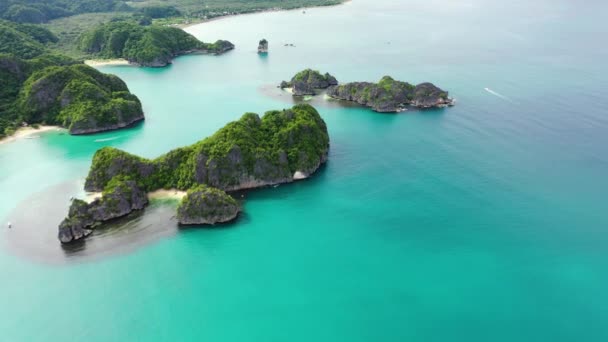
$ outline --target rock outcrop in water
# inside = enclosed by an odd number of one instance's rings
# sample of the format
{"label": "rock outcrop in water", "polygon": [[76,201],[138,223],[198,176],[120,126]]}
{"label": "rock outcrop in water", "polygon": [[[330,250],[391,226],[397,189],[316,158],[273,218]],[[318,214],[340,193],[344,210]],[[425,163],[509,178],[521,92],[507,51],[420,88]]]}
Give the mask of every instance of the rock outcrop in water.
{"label": "rock outcrop in water", "polygon": [[146,194],[135,182],[122,177],[115,177],[105,188],[102,197],[89,204],[79,199],[74,199],[70,207],[68,217],[60,224],[59,229],[58,238],[62,243],[66,243],[81,239],[89,235],[97,225],[103,222],[125,216],[135,210],[141,210],[147,205],[148,201]]}
{"label": "rock outcrop in water", "polygon": [[183,198],[177,210],[177,218],[179,223],[183,225],[192,225],[225,223],[234,220],[238,216],[239,210],[239,206],[236,200],[222,190],[200,185],[188,191],[187,195]]}
{"label": "rock outcrop in water", "polygon": [[269,53],[268,52],[268,41],[265,39],[261,39],[258,46],[258,53],[263,54]]}
{"label": "rock outcrop in water", "polygon": [[397,112],[404,111],[408,107],[424,108],[443,107],[454,105],[454,100],[448,97],[448,92],[441,89],[430,83],[422,83],[415,86],[409,83],[395,80],[388,76],[383,77],[378,83],[364,82],[354,82],[339,85],[335,77],[327,73],[323,75],[318,71],[307,69],[296,74],[289,82],[284,81],[278,86],[282,89],[291,88],[293,96],[317,95],[319,91],[326,89],[329,96],[336,99],[354,102],[369,107],[378,112]]}
{"label": "rock outcrop in water", "polygon": [[[184,224],[209,224],[229,221],[235,217],[239,210],[224,192],[292,182],[309,177],[327,160],[329,148],[329,138],[326,125],[315,108],[305,103],[282,111],[269,111],[261,118],[255,113],[246,113],[239,120],[228,124],[213,135],[190,146],[175,149],[153,160],[142,158],[114,148],[106,147],[96,151],[85,185],[86,191],[104,191],[104,197],[86,207],[86,213],[99,215],[91,217],[84,215],[69,215],[60,227],[59,238],[63,243],[89,235],[90,221],[99,222],[125,215],[144,206],[147,202],[139,200],[142,193],[162,189],[191,190],[181,206],[180,222]],[[200,209],[197,215],[193,212],[196,208]],[[75,214],[81,212],[74,207]]]}
{"label": "rock outcrop in water", "polygon": [[336,78],[328,73],[322,74],[318,71],[310,69],[306,69],[296,74],[289,82],[285,81],[282,82],[279,87],[283,89],[288,88],[292,88],[292,92],[294,96],[316,95],[318,89],[326,89],[329,87],[338,85]]}
{"label": "rock outcrop in water", "polygon": [[431,83],[423,83],[415,86],[406,82],[397,81],[388,76],[384,76],[378,83],[360,82],[349,83],[333,87],[328,91],[328,95],[337,99],[355,102],[362,105],[369,107],[378,112],[397,112],[405,110],[407,106],[411,106],[419,108],[445,107],[453,104],[453,100],[448,97],[448,92],[442,90]]}

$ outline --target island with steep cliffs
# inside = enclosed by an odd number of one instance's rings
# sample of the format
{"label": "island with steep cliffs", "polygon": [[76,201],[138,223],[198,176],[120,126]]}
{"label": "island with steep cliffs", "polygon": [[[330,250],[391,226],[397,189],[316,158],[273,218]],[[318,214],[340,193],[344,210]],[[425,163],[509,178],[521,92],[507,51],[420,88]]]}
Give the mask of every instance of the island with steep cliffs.
{"label": "island with steep cliffs", "polygon": [[38,124],[60,126],[67,128],[71,134],[85,134],[117,129],[129,126],[144,119],[144,114],[139,99],[130,92],[126,84],[116,76],[103,73],[68,57],[51,53],[47,48],[46,44],[56,39],[52,33],[40,27],[0,21],[0,77],[2,81],[0,85],[0,138],[13,134],[21,126]]}
{"label": "island with steep cliffs", "polygon": [[328,73],[322,74],[318,71],[310,69],[305,69],[292,77],[291,81],[282,81],[279,87],[282,89],[291,89],[293,95],[295,96],[316,95],[319,90],[328,88],[339,84],[336,78]]}
{"label": "island with steep cliffs", "polygon": [[187,194],[180,203],[177,210],[177,218],[179,223],[183,225],[196,225],[225,223],[236,219],[240,210],[240,206],[236,200],[225,192],[216,188],[206,186],[201,184],[189,190]]}
{"label": "island with steep cliffs", "polygon": [[240,210],[238,204],[230,199],[228,192],[293,182],[310,176],[328,159],[329,139],[326,124],[313,106],[301,104],[289,109],[270,111],[260,118],[256,113],[246,113],[237,121],[231,122],[211,136],[192,145],[173,150],[155,159],[145,159],[111,147],[102,148],[95,153],[91,167],[85,183],[85,191],[102,192],[102,198],[86,206],[80,201],[73,203],[68,216],[59,228],[59,239],[65,243],[83,238],[100,224],[142,208],[146,203],[140,194],[162,189],[176,189],[189,191],[178,209],[178,221],[183,224],[214,224],[233,220]]}
{"label": "island with steep cliffs", "polygon": [[219,40],[214,43],[206,43],[200,41],[190,34],[178,28],[155,25],[144,26],[129,20],[106,23],[82,34],[78,45],[82,51],[96,57],[109,59],[120,58],[128,60],[130,64],[151,67],[163,67],[172,63],[172,59],[178,56],[193,53],[219,55],[235,48],[231,42],[224,40]]}
{"label": "island with steep cliffs", "polygon": [[290,82],[284,81],[278,86],[283,89],[290,88],[293,96],[316,95],[324,89],[329,97],[336,99],[353,102],[366,106],[377,112],[398,112],[405,111],[409,107],[424,109],[429,108],[440,108],[454,105],[454,100],[448,96],[448,92],[443,90],[428,82],[415,85],[395,80],[389,76],[384,76],[378,83],[364,82],[355,82],[343,84],[338,84],[336,78],[329,74],[322,74],[317,70],[306,69],[296,74]]}

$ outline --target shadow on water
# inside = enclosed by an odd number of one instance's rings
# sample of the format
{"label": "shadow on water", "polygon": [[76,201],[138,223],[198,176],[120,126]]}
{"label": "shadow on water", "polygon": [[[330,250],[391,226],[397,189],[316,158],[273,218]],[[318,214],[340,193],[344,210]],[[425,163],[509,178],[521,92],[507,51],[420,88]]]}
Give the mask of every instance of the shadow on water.
{"label": "shadow on water", "polygon": [[3,222],[12,222],[12,228],[2,230],[5,236],[2,240],[7,244],[8,249],[15,254],[26,258],[45,263],[64,263],[74,261],[85,261],[111,255],[128,253],[155,241],[172,236],[178,233],[178,226],[175,217],[176,202],[154,200],[143,210],[103,225],[84,241],[66,245],[62,245],[57,238],[58,226],[68,212],[71,196],[77,197],[81,195],[81,182],[73,181],[54,186],[31,196],[16,206]]}
{"label": "shadow on water", "polygon": [[[197,232],[222,231],[233,228],[238,225],[251,222],[252,216],[243,211],[233,221],[212,226],[195,225],[179,226],[175,215],[178,202],[170,199],[154,200],[143,210],[134,212],[124,217],[104,223],[85,239],[68,244],[61,244],[57,238],[58,227],[68,212],[71,197],[79,197],[83,196],[81,181],[72,181],[50,187],[43,191],[33,195],[18,204],[2,222],[12,222],[12,228],[3,230],[3,240],[10,251],[19,256],[39,262],[50,264],[89,261],[118,254],[130,253],[144,246],[181,233],[190,234]],[[306,183],[323,181],[327,165],[322,165],[312,178],[292,183],[256,189],[231,192],[232,196],[243,206],[248,198],[259,200],[286,198]]]}
{"label": "shadow on water", "polygon": [[258,56],[259,60],[265,64],[267,64],[269,61],[269,54],[267,53],[258,53]]}

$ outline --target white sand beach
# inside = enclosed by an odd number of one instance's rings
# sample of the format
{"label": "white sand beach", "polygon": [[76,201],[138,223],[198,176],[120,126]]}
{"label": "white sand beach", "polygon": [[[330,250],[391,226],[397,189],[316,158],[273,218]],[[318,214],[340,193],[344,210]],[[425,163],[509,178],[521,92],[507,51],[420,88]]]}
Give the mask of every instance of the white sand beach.
{"label": "white sand beach", "polygon": [[0,144],[4,144],[21,139],[28,138],[35,138],[37,134],[49,131],[56,130],[62,130],[62,128],[57,126],[39,126],[38,128],[34,128],[30,126],[26,127],[19,128],[13,135],[7,137],[0,140]]}
{"label": "white sand beach", "polygon": [[162,190],[158,190],[148,193],[148,197],[150,200],[155,199],[171,199],[180,200],[184,197],[186,196],[186,192],[175,189],[160,189]]}
{"label": "white sand beach", "polygon": [[94,60],[85,60],[84,63],[92,67],[107,66],[132,65],[125,59],[98,59]]}

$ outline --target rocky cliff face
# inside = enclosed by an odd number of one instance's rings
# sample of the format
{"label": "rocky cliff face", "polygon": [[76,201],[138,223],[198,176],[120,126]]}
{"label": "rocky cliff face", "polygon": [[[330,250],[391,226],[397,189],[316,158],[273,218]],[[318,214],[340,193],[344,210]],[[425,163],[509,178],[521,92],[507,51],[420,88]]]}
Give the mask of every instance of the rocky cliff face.
{"label": "rocky cliff face", "polygon": [[332,87],[328,90],[328,95],[337,99],[355,102],[362,105],[367,106],[378,112],[397,112],[405,110],[406,106],[412,106],[420,108],[445,107],[453,104],[453,100],[448,97],[448,93],[430,83],[424,83],[414,86],[406,82],[402,82],[394,80],[388,76],[384,76],[378,83],[360,82],[354,82]]}
{"label": "rocky cliff face", "polygon": [[246,189],[289,182],[313,174],[327,159],[329,148],[329,139],[326,125],[314,108],[308,105],[298,105],[289,110],[267,112],[263,119],[255,114],[246,114],[238,121],[229,124],[214,135],[194,145],[174,150],[154,160],[148,160],[111,148],[103,148],[96,153],[84,187],[88,191],[101,191],[113,177],[121,175],[135,180],[148,191],[164,188],[175,188],[186,190],[198,184],[204,184],[226,191]]}
{"label": "rocky cliff face", "polygon": [[180,204],[177,210],[177,218],[179,223],[183,225],[196,225],[205,224],[212,225],[218,223],[223,223],[231,221],[235,219],[239,212],[239,205],[232,197],[221,190],[205,186],[199,186],[189,191]]}
{"label": "rocky cliff face", "polygon": [[290,82],[283,81],[279,87],[283,89],[286,88],[292,88],[293,94],[295,96],[316,95],[316,90],[321,89],[326,89],[331,86],[336,86],[338,82],[335,77],[327,73],[323,75],[319,71],[307,69],[300,72],[293,77]]}
{"label": "rocky cliff face", "polygon": [[134,181],[126,180],[118,176],[110,182],[104,191],[103,196],[89,204],[81,200],[74,200],[69,210],[68,216],[59,226],[58,238],[63,243],[67,243],[81,239],[91,234],[94,228],[101,223],[107,221],[127,215],[135,210],[141,210],[147,205],[148,201],[146,193],[138,187]]}
{"label": "rocky cliff face", "polygon": [[173,59],[180,56],[190,54],[206,54],[221,55],[235,48],[234,44],[225,40],[219,40],[212,44],[201,43],[200,47],[176,51],[172,53],[167,52],[163,54],[160,54],[152,59],[148,60],[142,60],[136,57],[127,58],[130,64],[146,67],[151,67],[155,68],[160,67],[164,67],[172,63]]}
{"label": "rocky cliff face", "polygon": [[224,53],[234,49],[235,45],[232,43],[226,40],[219,40],[212,44],[205,49],[204,48],[203,52],[210,53],[217,55],[220,55]]}

